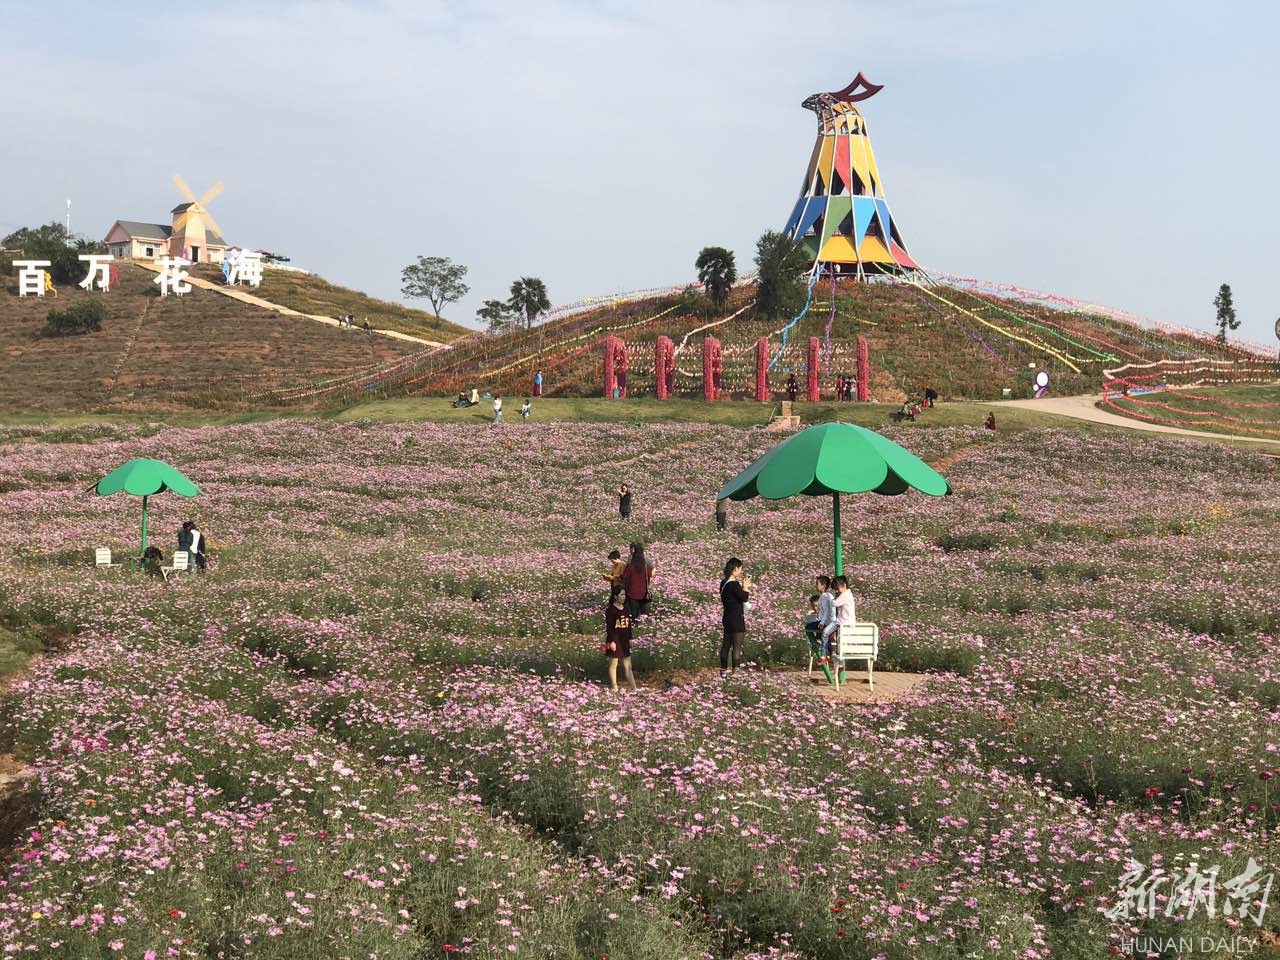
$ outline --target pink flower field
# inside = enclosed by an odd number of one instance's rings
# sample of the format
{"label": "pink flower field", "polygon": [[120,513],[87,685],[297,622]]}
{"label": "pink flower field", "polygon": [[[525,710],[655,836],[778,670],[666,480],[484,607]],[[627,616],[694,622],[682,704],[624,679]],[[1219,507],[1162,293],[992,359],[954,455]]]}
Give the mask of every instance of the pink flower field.
{"label": "pink flower field", "polygon": [[[843,503],[846,550],[860,617],[881,624],[882,670],[928,673],[927,681],[893,702],[829,701],[804,682],[800,625],[813,577],[830,563],[830,500],[733,503],[726,532],[713,525],[713,492],[779,435],[707,425],[509,424],[498,427],[283,421],[221,428],[0,427],[0,630],[60,638],[10,690],[0,723],[4,750],[32,774],[4,808],[0,940],[5,956],[112,960],[497,957],[961,960],[1131,955],[1135,937],[1276,938],[1280,890],[1248,896],[1250,917],[1207,908],[1165,884],[1150,914],[1117,915],[1126,863],[1240,875],[1252,857],[1266,874],[1280,872],[1275,838],[1280,760],[1280,499],[1276,460],[1222,446],[1066,431],[904,430],[890,435],[930,461],[954,452],[951,498],[850,496]],[[153,498],[151,535],[171,553],[180,521],[195,515],[212,541],[211,572],[166,584],[131,569],[94,570],[92,547],[136,553],[139,501],[84,492],[103,473],[134,455],[168,459],[205,490],[199,499]],[[637,692],[609,693],[600,652],[606,552],[642,539],[656,567],[653,612],[636,631]],[[734,553],[758,582],[748,626],[748,669],[723,682],[714,667],[719,636],[718,572]],[[623,480],[635,489],[635,516],[619,520],[614,491]]]}

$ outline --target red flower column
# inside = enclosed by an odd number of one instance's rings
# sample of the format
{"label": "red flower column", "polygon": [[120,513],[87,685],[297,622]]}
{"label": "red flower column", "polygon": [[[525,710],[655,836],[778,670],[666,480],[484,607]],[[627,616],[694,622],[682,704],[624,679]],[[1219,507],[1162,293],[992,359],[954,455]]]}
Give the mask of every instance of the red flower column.
{"label": "red flower column", "polygon": [[616,385],[616,376],[614,362],[615,353],[614,342],[616,338],[609,336],[604,339],[603,378],[603,395],[605,399],[612,398],[614,389]]}
{"label": "red flower column", "polygon": [[820,377],[821,373],[820,344],[819,338],[810,336],[808,348],[808,365],[806,391],[807,401],[812,402],[818,402],[820,398]]}
{"label": "red flower column", "polygon": [[656,394],[658,399],[663,400],[670,398],[674,383],[674,348],[673,341],[668,337],[664,335],[657,339],[655,352]]}
{"label": "red flower column", "polygon": [[859,336],[857,340],[857,374],[856,397],[859,402],[867,402],[869,398],[869,363],[868,344],[865,337]]}
{"label": "red flower column", "polygon": [[604,340],[604,358],[603,397],[612,398],[616,387],[619,397],[626,397],[628,365],[628,355],[625,343],[619,337],[609,336]]}
{"label": "red flower column", "polygon": [[762,336],[757,339],[756,346],[756,362],[755,395],[757,402],[764,402],[768,401],[770,394],[768,379],[768,367],[769,361],[768,342],[766,337]]}
{"label": "red flower column", "polygon": [[703,342],[703,357],[704,395],[706,400],[711,401],[719,399],[723,365],[722,348],[719,340],[713,337],[706,337]]}
{"label": "red flower column", "polygon": [[628,352],[625,342],[620,338],[614,337],[614,363],[615,377],[620,399],[627,396],[629,366],[628,359]]}

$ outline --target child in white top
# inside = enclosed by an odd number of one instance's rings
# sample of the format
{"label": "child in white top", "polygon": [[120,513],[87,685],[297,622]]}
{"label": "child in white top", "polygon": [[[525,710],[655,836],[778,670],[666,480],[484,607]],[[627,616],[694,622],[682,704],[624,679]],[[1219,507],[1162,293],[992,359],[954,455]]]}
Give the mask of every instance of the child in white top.
{"label": "child in white top", "polygon": [[833,604],[833,619],[823,632],[823,640],[825,649],[830,652],[832,637],[836,635],[842,625],[853,625],[856,621],[855,601],[852,594],[848,587],[847,579],[843,576],[837,576],[834,581],[834,587],[836,594]]}

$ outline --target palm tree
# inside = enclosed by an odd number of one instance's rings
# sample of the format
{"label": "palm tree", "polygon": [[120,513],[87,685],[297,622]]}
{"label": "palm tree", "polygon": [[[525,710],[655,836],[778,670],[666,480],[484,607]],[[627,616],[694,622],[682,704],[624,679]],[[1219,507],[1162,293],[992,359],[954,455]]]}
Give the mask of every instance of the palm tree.
{"label": "palm tree", "polygon": [[699,279],[712,303],[718,309],[723,308],[728,299],[729,293],[737,277],[734,254],[724,247],[706,247],[701,250],[695,263]]}
{"label": "palm tree", "polygon": [[530,329],[537,316],[551,307],[546,286],[541,279],[534,277],[523,277],[512,283],[511,294],[508,303],[513,312],[524,315],[526,319],[526,329]]}

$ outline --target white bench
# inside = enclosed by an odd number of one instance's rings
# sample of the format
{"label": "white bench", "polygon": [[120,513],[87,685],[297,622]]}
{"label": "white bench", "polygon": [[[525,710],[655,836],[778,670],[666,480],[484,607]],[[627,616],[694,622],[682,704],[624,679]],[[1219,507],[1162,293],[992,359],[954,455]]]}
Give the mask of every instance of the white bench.
{"label": "white bench", "polygon": [[163,576],[167,583],[170,575],[181,572],[186,572],[190,570],[190,555],[188,551],[176,551],[173,556],[173,560],[171,565],[162,565],[160,569]]}
{"label": "white bench", "polygon": [[866,660],[869,689],[874,690],[873,665],[878,656],[879,631],[877,623],[857,622],[843,625],[838,630],[833,658],[836,662],[835,679],[837,689],[840,684],[840,674],[847,660]]}
{"label": "white bench", "polygon": [[97,548],[95,551],[95,566],[101,568],[120,567],[122,564],[112,561],[112,551],[108,548]]}

